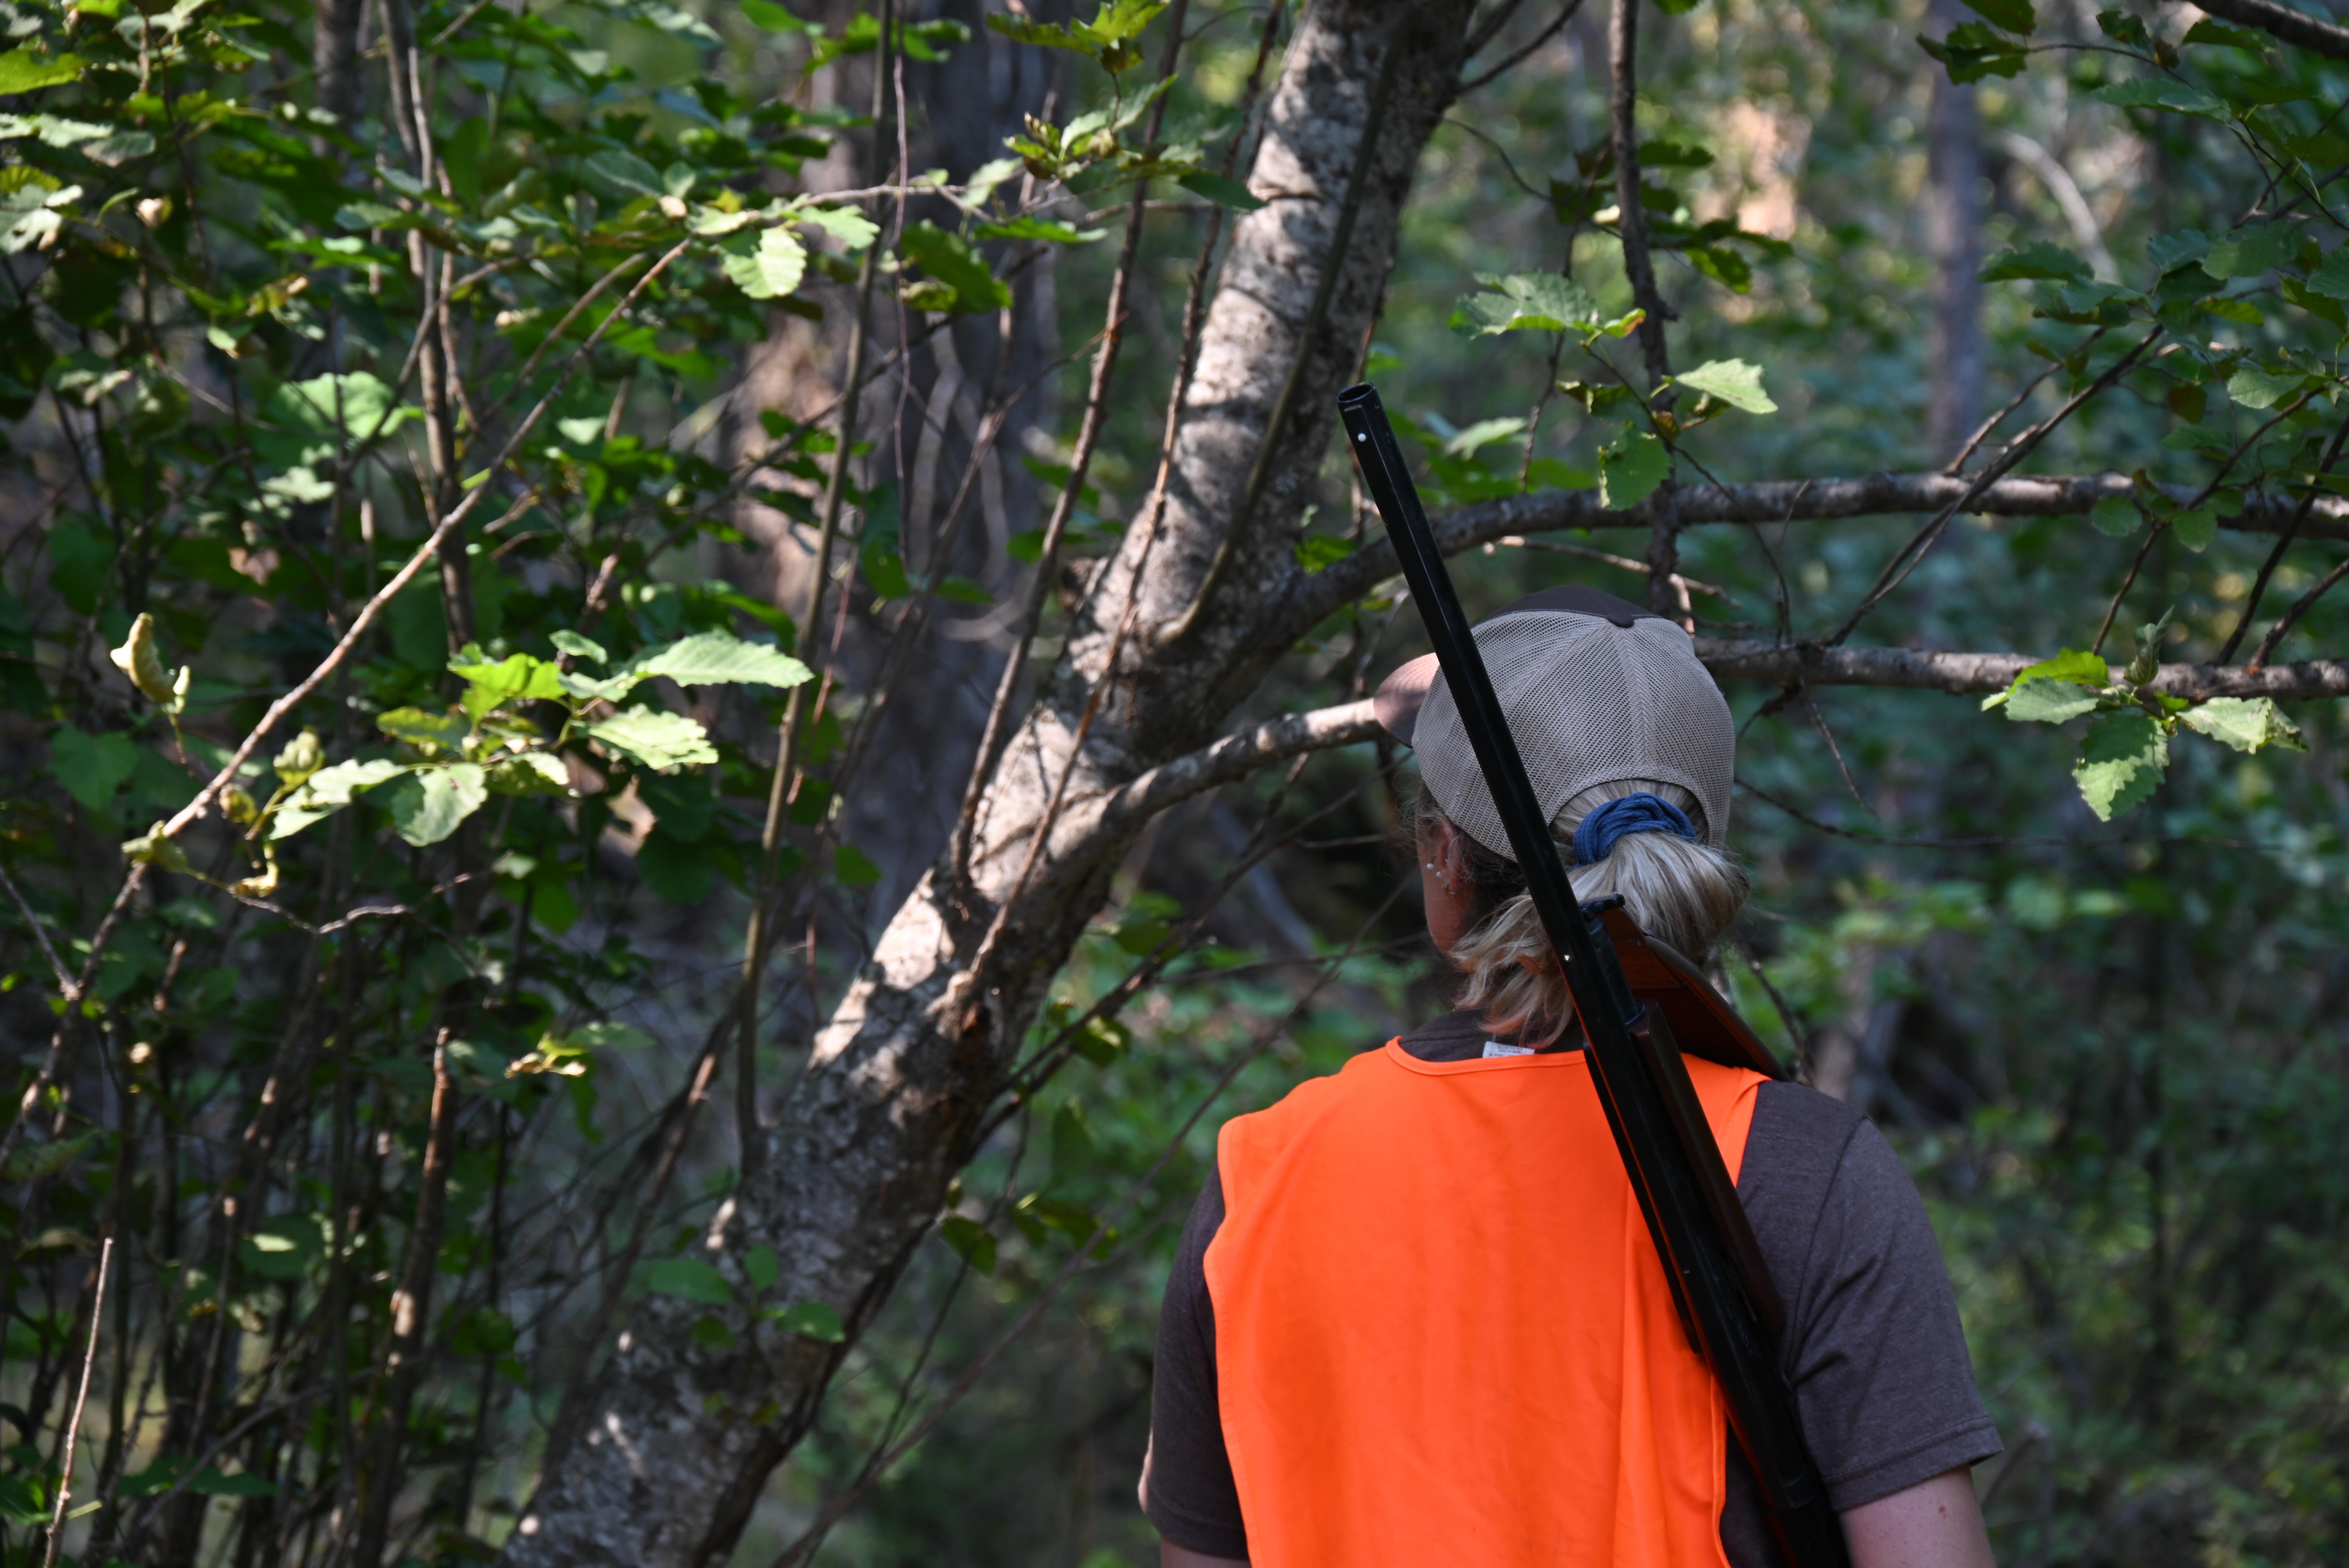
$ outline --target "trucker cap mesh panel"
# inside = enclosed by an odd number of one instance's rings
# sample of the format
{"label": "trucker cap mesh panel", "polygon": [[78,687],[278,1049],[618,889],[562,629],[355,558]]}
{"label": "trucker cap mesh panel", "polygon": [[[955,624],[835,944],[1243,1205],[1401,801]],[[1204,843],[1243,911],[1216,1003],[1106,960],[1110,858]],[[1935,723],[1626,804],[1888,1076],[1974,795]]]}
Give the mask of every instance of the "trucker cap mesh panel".
{"label": "trucker cap mesh panel", "polygon": [[[1475,628],[1475,635],[1541,807],[1553,820],[1565,804],[1591,787],[1630,779],[1678,783],[1697,798],[1706,840],[1719,845],[1726,836],[1735,737],[1726,705],[1683,631],[1661,618],[1640,618],[1626,628],[1595,616],[1545,611],[1505,615]],[[1424,782],[1439,806],[1478,842],[1506,856],[1511,851],[1447,686],[1439,675],[1420,712],[1413,738]]]}

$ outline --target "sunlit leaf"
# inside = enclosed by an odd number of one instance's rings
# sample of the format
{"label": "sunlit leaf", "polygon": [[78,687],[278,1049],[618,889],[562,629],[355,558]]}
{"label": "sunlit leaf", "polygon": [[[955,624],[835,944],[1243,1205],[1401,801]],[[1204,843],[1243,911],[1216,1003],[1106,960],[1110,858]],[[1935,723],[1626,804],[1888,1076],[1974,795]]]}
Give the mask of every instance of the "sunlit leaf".
{"label": "sunlit leaf", "polygon": [[749,642],[724,632],[709,632],[688,636],[632,662],[630,672],[640,677],[665,676],[685,686],[746,683],[789,688],[810,679],[812,673],[802,662],[771,645]]}
{"label": "sunlit leaf", "polygon": [[2168,738],[2160,725],[2150,715],[2133,709],[2106,715],[2092,723],[2073,771],[2082,797],[2099,819],[2107,821],[2150,797],[2162,780],[2168,761]]}
{"label": "sunlit leaf", "polygon": [[2184,725],[2240,752],[2252,753],[2271,745],[2299,752],[2308,749],[2297,727],[2287,719],[2272,698],[2218,697],[2208,700],[2178,716]]}
{"label": "sunlit leaf", "polygon": [[405,842],[423,848],[445,840],[489,799],[483,769],[469,762],[418,769],[398,782],[388,800],[395,828]]}
{"label": "sunlit leaf", "polygon": [[769,299],[789,294],[797,288],[804,274],[807,258],[805,247],[788,229],[780,226],[730,235],[721,244],[726,276],[752,299]]}
{"label": "sunlit leaf", "polygon": [[1679,385],[1708,395],[1747,412],[1760,414],[1775,412],[1778,407],[1763,388],[1761,368],[1740,359],[1711,361],[1674,378]]}
{"label": "sunlit leaf", "polygon": [[604,721],[585,726],[587,736],[647,769],[665,773],[680,767],[713,764],[719,759],[703,726],[692,718],[663,710],[626,709]]}
{"label": "sunlit leaf", "polygon": [[285,839],[348,804],[357,795],[406,773],[406,766],[388,759],[349,760],[326,767],[309,776],[272,817],[268,837],[274,841]]}

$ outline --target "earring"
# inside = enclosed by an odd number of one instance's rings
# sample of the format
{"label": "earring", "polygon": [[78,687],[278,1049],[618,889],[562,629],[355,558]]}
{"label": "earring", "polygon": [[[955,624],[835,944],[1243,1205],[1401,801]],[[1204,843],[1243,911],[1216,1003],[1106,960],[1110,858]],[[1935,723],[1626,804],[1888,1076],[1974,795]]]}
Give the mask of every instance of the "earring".
{"label": "earring", "polygon": [[1434,862],[1424,862],[1424,868],[1431,871],[1435,869]]}

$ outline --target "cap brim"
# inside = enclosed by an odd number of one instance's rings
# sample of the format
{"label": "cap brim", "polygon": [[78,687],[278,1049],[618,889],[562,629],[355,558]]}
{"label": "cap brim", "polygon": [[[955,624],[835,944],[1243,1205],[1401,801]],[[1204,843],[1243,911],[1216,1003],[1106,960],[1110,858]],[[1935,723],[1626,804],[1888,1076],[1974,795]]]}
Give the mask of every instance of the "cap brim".
{"label": "cap brim", "polygon": [[1430,654],[1410,661],[1397,668],[1383,681],[1372,697],[1375,716],[1381,726],[1401,743],[1411,746],[1418,716],[1441,670],[1437,655]]}

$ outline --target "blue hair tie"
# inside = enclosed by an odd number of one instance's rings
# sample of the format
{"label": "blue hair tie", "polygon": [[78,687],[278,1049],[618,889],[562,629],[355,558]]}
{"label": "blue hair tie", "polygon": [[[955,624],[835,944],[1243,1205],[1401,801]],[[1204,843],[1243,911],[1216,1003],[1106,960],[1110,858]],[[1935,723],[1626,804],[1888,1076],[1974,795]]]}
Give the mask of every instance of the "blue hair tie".
{"label": "blue hair tie", "polygon": [[1607,858],[1618,841],[1627,834],[1648,831],[1669,832],[1693,842],[1700,838],[1690,818],[1672,803],[1652,793],[1638,793],[1605,801],[1585,815],[1575,830],[1572,845],[1576,864],[1587,864]]}

